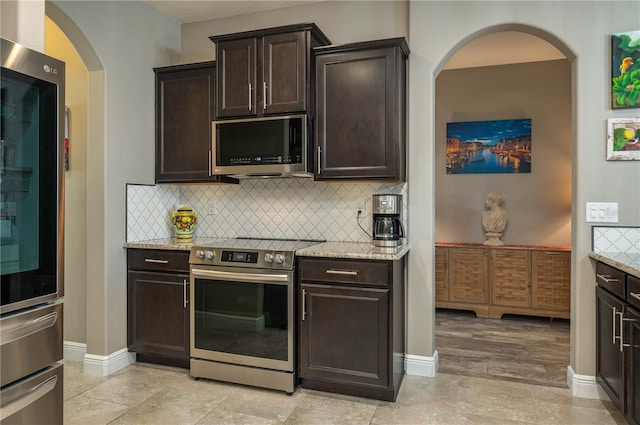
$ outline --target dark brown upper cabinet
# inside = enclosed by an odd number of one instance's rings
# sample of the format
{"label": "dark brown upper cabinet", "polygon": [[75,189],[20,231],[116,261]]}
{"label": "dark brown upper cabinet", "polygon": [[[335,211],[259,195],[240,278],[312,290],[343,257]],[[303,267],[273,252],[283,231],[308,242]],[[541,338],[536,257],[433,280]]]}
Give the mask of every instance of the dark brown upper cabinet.
{"label": "dark brown upper cabinet", "polygon": [[311,85],[313,69],[312,65],[311,48],[331,43],[315,24],[308,23],[209,37],[216,45],[216,54],[218,71],[216,104],[217,118],[250,117],[291,113],[309,112],[313,104]]}
{"label": "dark brown upper cabinet", "polygon": [[210,172],[212,120],[214,116],[215,94],[215,61],[201,63],[154,68],[156,89],[156,183],[195,182],[237,182],[237,180],[224,176],[211,176]]}
{"label": "dark brown upper cabinet", "polygon": [[410,51],[404,38],[381,40],[315,48],[314,53],[316,64],[316,120],[315,129],[316,151],[316,180],[359,179],[366,180],[405,181],[405,172],[407,59]]}

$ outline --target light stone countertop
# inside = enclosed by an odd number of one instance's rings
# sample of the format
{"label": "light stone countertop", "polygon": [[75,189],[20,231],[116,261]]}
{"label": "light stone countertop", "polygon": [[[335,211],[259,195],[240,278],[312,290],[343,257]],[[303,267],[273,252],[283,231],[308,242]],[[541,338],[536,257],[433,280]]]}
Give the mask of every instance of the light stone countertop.
{"label": "light stone countertop", "polygon": [[640,278],[640,252],[590,252],[589,257],[630,274]]}
{"label": "light stone countertop", "polygon": [[151,249],[170,250],[191,250],[192,246],[204,246],[212,244],[216,242],[228,239],[229,238],[193,238],[191,242],[178,242],[176,238],[172,237],[173,238],[167,238],[130,242],[125,242],[123,245],[124,248]]}
{"label": "light stone countertop", "polygon": [[[362,259],[377,260],[396,260],[400,259],[409,252],[409,247],[405,244],[398,247],[378,247],[368,243],[344,242],[324,242],[305,248],[296,251],[296,256],[340,258]],[[195,238],[190,242],[177,242],[176,238],[157,239],[123,243],[124,248],[149,249],[174,250],[190,250],[192,246],[210,245],[230,238]]]}
{"label": "light stone countertop", "polygon": [[346,242],[325,242],[305,248],[296,251],[296,256],[303,257],[319,257],[340,258],[357,259],[380,260],[396,260],[400,259],[409,252],[410,248],[407,244],[402,245],[398,247],[378,247],[368,243]]}

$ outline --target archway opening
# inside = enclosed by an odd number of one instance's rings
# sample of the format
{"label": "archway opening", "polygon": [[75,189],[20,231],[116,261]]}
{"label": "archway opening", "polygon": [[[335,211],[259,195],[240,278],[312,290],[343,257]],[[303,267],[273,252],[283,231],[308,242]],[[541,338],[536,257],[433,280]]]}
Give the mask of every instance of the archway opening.
{"label": "archway opening", "polygon": [[[502,25],[477,32],[459,43],[441,64],[435,82],[435,193],[436,347],[439,357],[440,371],[555,386],[566,387],[566,369],[570,362],[570,324],[572,176],[573,139],[572,66],[573,54],[551,35],[532,27],[517,25]],[[496,247],[482,245],[487,240],[481,219],[486,192],[497,192],[505,197],[503,207],[510,216],[501,237],[506,246]],[[549,288],[543,293],[545,281],[559,277],[542,275],[542,264],[562,265],[561,292]],[[529,134],[518,135],[502,133],[515,122],[529,124]]]}

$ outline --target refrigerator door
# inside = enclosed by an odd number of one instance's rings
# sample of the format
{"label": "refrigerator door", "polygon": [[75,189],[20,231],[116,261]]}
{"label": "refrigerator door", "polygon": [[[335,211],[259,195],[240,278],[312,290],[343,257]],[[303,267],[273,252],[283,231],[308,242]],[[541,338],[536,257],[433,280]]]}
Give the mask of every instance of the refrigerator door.
{"label": "refrigerator door", "polygon": [[6,40],[0,39],[0,206],[0,314],[9,313],[63,297],[63,214],[64,104],[64,63]]}
{"label": "refrigerator door", "polygon": [[55,364],[38,373],[0,390],[0,425],[27,424],[63,424],[63,364]]}
{"label": "refrigerator door", "polygon": [[44,368],[62,359],[63,355],[63,329],[62,322],[63,306],[62,301],[28,310],[15,314],[3,316],[0,320],[0,359],[1,357],[0,383],[1,387]]}

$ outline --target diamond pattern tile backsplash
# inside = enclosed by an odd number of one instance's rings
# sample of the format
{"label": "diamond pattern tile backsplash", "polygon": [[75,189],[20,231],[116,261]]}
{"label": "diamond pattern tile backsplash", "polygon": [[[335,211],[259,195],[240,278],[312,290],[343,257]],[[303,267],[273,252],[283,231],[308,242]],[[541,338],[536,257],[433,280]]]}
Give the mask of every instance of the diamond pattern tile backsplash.
{"label": "diamond pattern tile backsplash", "polygon": [[372,229],[371,204],[371,195],[381,193],[403,194],[403,223],[407,231],[407,184],[361,183],[329,183],[315,182],[311,179],[285,178],[281,179],[253,179],[241,180],[239,185],[127,185],[127,242],[174,237],[171,225],[171,212],[184,203],[197,212],[198,216],[194,237],[235,237],[239,236],[273,238],[325,239],[331,241],[368,242],[371,238],[357,225],[357,208],[364,208],[359,222],[370,234]]}
{"label": "diamond pattern tile backsplash", "polygon": [[623,227],[593,226],[593,252],[640,252],[640,227]]}

